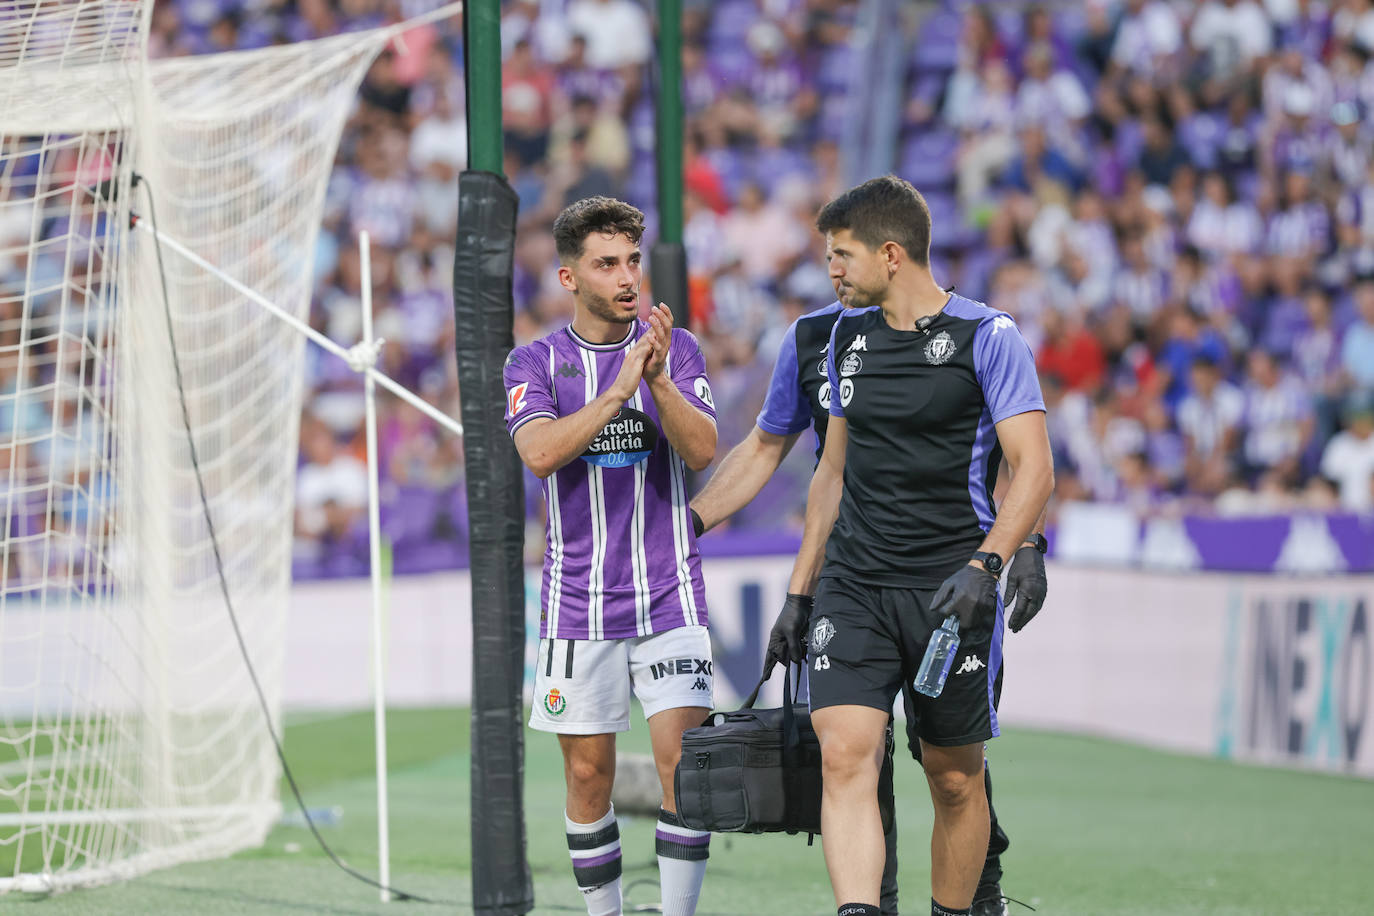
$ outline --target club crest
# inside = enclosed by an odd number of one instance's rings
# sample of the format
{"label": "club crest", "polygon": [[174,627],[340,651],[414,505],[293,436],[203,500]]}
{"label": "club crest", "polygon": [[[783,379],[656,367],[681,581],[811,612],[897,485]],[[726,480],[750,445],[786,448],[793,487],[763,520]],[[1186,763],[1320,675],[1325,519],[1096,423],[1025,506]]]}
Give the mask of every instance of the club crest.
{"label": "club crest", "polygon": [[948,361],[954,354],[957,348],[952,338],[948,332],[942,330],[927,342],[924,349],[924,353],[928,362],[933,365],[940,365]]}
{"label": "club crest", "polygon": [[810,651],[814,653],[824,652],[826,648],[836,633],[835,627],[828,617],[821,617],[814,623],[809,644]]}
{"label": "club crest", "polygon": [[567,701],[558,688],[553,688],[546,695],[544,699],[544,704],[548,713],[555,716],[560,716],[566,711]]}

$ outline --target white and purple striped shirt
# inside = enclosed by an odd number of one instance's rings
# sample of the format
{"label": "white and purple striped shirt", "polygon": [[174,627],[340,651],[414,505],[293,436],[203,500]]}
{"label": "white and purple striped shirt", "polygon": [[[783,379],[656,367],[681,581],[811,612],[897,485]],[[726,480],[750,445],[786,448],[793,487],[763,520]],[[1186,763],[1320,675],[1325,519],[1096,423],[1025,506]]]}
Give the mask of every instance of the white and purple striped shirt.
{"label": "white and purple striped shirt", "polygon": [[[707,612],[700,562],[689,514],[684,464],[661,430],[656,404],[643,381],[638,390],[582,454],[543,481],[548,519],[541,602],[540,637],[571,639],[617,639],[648,635],[687,625],[707,625]],[[505,364],[506,418],[510,434],[537,417],[555,419],[575,413],[613,383],[629,347],[649,329],[639,320],[620,343],[600,345],[584,341],[569,326],[513,351]],[[715,419],[715,412],[703,356],[695,337],[684,329],[673,329],[666,371],[688,403]]]}

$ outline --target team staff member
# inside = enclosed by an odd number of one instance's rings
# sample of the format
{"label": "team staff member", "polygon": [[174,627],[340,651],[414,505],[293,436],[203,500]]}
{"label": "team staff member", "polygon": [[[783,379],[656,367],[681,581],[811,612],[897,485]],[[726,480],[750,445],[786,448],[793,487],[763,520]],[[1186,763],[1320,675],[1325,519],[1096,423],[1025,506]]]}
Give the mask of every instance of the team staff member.
{"label": "team staff member", "polygon": [[672,781],[684,729],[701,724],[712,705],[713,675],[703,580],[689,513],[684,465],[700,471],[712,460],[717,439],[713,402],[700,348],[690,332],[674,328],[667,307],[658,306],[645,321],[638,319],[643,214],[632,205],[598,196],[571,204],[553,223],[561,283],[574,297],[572,324],[511,353],[504,370],[508,427],[522,460],[543,482],[548,518],[532,728],[559,734],[567,787],[565,826],[574,874],[591,916],[622,913],[621,856],[617,823],[610,800],[615,767],[615,733],[629,729],[631,684],[644,707],[663,792],[656,837],[664,914],[690,916],[695,910],[708,855],[709,834],[682,827],[677,817]]}
{"label": "team staff member", "polygon": [[[809,425],[815,431],[817,458],[823,448],[831,394],[824,367],[831,332],[846,303],[841,300],[797,318],[787,330],[776,360],[764,405],[749,435],[729,452],[691,506],[698,535],[724,521],[755,498]],[[1009,624],[1015,632],[1037,613],[1045,600],[1047,587],[1043,557],[1044,539],[1038,524],[1036,533],[1017,551],[1008,571],[1008,603],[1018,593],[1020,598]],[[990,839],[973,906],[973,916],[1002,916],[1007,912],[1000,885],[1002,872],[1000,857],[1010,844],[992,806],[990,773],[984,773],[990,816]],[[811,610],[810,596],[789,596],[795,620],[783,627],[775,627],[769,645],[768,664],[805,661],[803,639]],[[885,833],[886,854],[881,891],[882,916],[895,916],[898,911],[896,826]],[[921,760],[913,698],[906,701],[909,745],[916,760]],[[836,295],[844,295],[845,289],[837,285]]]}
{"label": "team staff member", "polygon": [[[825,447],[810,487],[803,540],[788,592],[816,596],[809,640],[812,720],[821,743],[824,774],[822,833],[832,886],[841,916],[877,914],[884,848],[876,795],[885,726],[896,694],[914,677],[931,634],[948,614],[958,615],[962,638],[958,657],[940,697],[915,696],[923,762],[934,805],[931,872],[933,916],[969,913],[988,845],[990,816],[985,792],[983,742],[998,734],[996,707],[1001,688],[1002,604],[996,585],[1004,563],[1030,535],[1053,490],[1053,470],[1042,399],[1030,350],[1010,316],[941,289],[929,272],[930,215],[922,197],[909,183],[888,175],[853,188],[821,209],[816,226],[826,237],[830,273],[853,309],[836,320],[826,359],[831,394]],[[1004,453],[1014,477],[999,512],[991,497]],[[796,616],[785,607],[780,626]]]}

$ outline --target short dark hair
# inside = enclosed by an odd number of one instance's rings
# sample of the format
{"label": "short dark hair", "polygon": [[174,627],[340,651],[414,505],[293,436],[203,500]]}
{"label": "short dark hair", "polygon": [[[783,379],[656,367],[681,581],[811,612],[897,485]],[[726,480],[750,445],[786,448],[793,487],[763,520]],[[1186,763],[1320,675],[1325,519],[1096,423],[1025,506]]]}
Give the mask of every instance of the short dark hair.
{"label": "short dark hair", "polygon": [[875,250],[890,240],[903,248],[914,263],[928,268],[931,233],[931,215],[925,200],[912,184],[894,175],[888,175],[867,181],[845,192],[824,206],[817,217],[816,227],[823,234],[839,230],[849,230],[858,241]]}
{"label": "short dark hair", "polygon": [[554,221],[553,232],[558,256],[563,261],[575,260],[582,255],[586,238],[592,233],[623,234],[636,244],[640,242],[645,228],[644,215],[637,207],[619,200],[603,196],[594,196],[577,201],[563,209]]}

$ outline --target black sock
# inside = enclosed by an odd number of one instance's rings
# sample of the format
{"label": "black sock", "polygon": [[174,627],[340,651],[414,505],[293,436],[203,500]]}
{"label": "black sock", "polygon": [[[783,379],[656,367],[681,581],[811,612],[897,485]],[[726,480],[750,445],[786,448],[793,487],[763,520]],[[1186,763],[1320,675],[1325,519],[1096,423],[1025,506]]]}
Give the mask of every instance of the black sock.
{"label": "black sock", "polygon": [[932,898],[931,901],[931,916],[970,916],[971,912],[971,907],[956,909],[942,906]]}
{"label": "black sock", "polygon": [[841,906],[837,909],[837,916],[881,916],[880,906],[860,903],[848,903]]}

